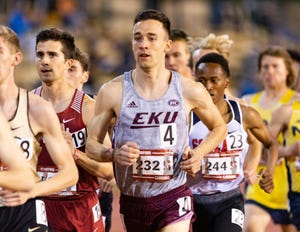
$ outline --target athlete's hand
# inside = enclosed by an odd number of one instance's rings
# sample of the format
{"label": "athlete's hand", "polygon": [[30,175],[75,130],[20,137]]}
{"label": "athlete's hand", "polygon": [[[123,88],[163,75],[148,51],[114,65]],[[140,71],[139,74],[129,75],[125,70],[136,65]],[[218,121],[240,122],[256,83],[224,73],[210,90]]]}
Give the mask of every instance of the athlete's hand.
{"label": "athlete's hand", "polygon": [[108,181],[104,179],[100,178],[98,178],[99,186],[100,186],[100,190],[103,192],[107,192],[107,193],[111,192],[114,186],[114,178],[112,181]]}
{"label": "athlete's hand", "polygon": [[250,184],[254,184],[258,182],[258,174],[256,173],[256,169],[254,170],[244,170],[244,180],[246,183],[252,185]]}
{"label": "athlete's hand", "polygon": [[8,190],[0,190],[0,205],[3,205],[7,207],[12,207],[22,205],[29,199],[32,198],[32,194],[31,191],[19,191],[15,192]]}
{"label": "athlete's hand", "polygon": [[127,142],[119,148],[114,150],[113,161],[125,166],[129,166],[135,164],[139,156],[140,151],[138,145],[134,142],[128,141],[130,142]]}
{"label": "athlete's hand", "polygon": [[71,133],[65,130],[65,128],[64,124],[61,124],[62,133],[66,141],[69,146],[70,149],[73,153],[74,147],[73,142],[72,135]]}
{"label": "athlete's hand", "polygon": [[190,175],[194,177],[196,174],[200,169],[200,161],[194,152],[189,146],[187,146],[184,151],[182,156],[182,160],[180,163],[180,168],[185,171]]}
{"label": "athlete's hand", "polygon": [[271,193],[273,191],[274,187],[273,177],[271,173],[267,171],[263,170],[260,170],[259,175],[262,178],[259,180],[259,184],[260,188],[261,188],[267,193]]}

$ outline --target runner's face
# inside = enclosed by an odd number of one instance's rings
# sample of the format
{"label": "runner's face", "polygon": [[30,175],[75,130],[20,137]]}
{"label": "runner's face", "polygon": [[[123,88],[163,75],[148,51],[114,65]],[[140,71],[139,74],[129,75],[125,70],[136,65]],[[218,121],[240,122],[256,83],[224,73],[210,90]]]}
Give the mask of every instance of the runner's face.
{"label": "runner's face", "polygon": [[219,64],[213,63],[201,63],[196,70],[196,81],[201,82],[205,87],[211,96],[215,104],[224,98],[224,93],[229,83],[229,79],[225,74],[223,70]]}
{"label": "runner's face", "polygon": [[187,43],[183,40],[173,41],[169,51],[167,51],[165,59],[166,63],[166,68],[171,70],[176,71],[180,73],[180,71],[185,69],[189,64],[190,55]]}
{"label": "runner's face", "polygon": [[143,69],[146,70],[153,68],[153,67],[162,65],[165,66],[165,53],[170,47],[171,42],[168,38],[167,33],[163,27],[162,23],[156,20],[145,20],[139,22],[135,24],[133,30],[132,47],[135,58],[138,66]]}
{"label": "runner's face", "polygon": [[65,60],[64,53],[63,55],[62,48],[63,48],[61,42],[48,40],[48,41],[39,42],[37,45],[36,52],[36,66],[38,73],[40,77],[43,82],[51,82],[58,79],[64,78],[65,71],[69,68],[70,64],[69,60]]}
{"label": "runner's face", "polygon": [[71,67],[66,71],[66,76],[65,74],[66,80],[73,88],[80,88],[82,84],[85,80],[84,73],[83,69],[79,61],[77,60],[73,60]]}
{"label": "runner's face", "polygon": [[288,74],[288,71],[284,62],[284,58],[266,55],[262,58],[260,72],[259,70],[260,77],[265,87],[273,88],[277,88],[279,86],[286,86],[286,82]]}
{"label": "runner's face", "polygon": [[17,56],[21,56],[20,52],[13,52],[11,48],[10,50],[10,47],[3,37],[0,36],[0,81],[1,81],[13,75],[13,70],[14,66],[18,64]]}

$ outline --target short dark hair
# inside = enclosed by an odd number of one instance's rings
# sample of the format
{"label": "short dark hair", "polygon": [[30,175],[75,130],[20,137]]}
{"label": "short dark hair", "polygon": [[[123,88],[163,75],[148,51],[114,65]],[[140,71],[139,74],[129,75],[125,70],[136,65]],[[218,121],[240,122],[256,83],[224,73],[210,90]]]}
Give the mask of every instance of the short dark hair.
{"label": "short dark hair", "polygon": [[157,10],[153,9],[147,9],[139,12],[136,16],[134,20],[134,25],[139,22],[142,21],[149,20],[151,19],[156,20],[162,23],[164,28],[166,31],[168,35],[169,38],[171,34],[171,24],[169,18],[163,13]]}
{"label": "short dark hair", "polygon": [[180,41],[178,40],[182,41],[180,40],[187,42],[187,43],[189,42],[189,38],[187,34],[182,30],[178,29],[172,29],[171,32],[170,39],[173,41]]}
{"label": "short dark hair", "polygon": [[45,42],[49,40],[57,41],[61,42],[61,43],[63,47],[62,52],[63,52],[66,59],[73,59],[75,55],[75,47],[74,36],[70,33],[66,31],[56,28],[49,28],[51,29],[47,29],[40,31],[36,37],[36,49],[39,42]]}
{"label": "short dark hair", "polygon": [[85,71],[89,71],[89,58],[88,54],[82,51],[77,47],[75,49],[75,55],[74,59],[79,61],[80,64],[84,72]]}
{"label": "short dark hair", "polygon": [[230,77],[230,71],[228,62],[225,57],[217,53],[208,53],[200,58],[197,62],[195,66],[195,70],[197,70],[198,66],[202,63],[214,63],[219,64],[226,75],[226,77]]}
{"label": "short dark hair", "polygon": [[190,53],[190,57],[188,61],[188,66],[192,68],[192,55],[191,50],[192,52],[191,40],[189,36],[182,30],[178,29],[172,29],[171,32],[170,38],[173,42],[177,41],[181,41],[185,43],[187,46],[187,52]]}

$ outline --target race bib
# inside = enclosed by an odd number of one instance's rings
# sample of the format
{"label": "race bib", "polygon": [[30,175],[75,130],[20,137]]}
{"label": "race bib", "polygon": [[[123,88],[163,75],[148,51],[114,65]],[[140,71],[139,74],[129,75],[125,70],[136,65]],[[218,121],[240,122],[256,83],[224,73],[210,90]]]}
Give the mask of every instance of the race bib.
{"label": "race bib", "polygon": [[47,226],[48,226],[48,222],[47,219],[45,203],[41,200],[35,200],[36,208],[36,222],[37,224],[41,224]]}
{"label": "race bib", "polygon": [[177,203],[179,204],[179,215],[180,217],[188,213],[192,210],[192,201],[190,196],[185,196],[187,197],[184,197],[177,199]]}
{"label": "race bib", "polygon": [[[56,167],[40,167],[40,165],[37,169],[37,172],[41,180],[43,181],[47,180],[51,178],[57,174],[58,170]],[[74,185],[54,194],[51,194],[51,196],[66,196],[77,195],[77,188],[76,184]]]}
{"label": "race bib", "polygon": [[97,204],[92,207],[92,211],[94,219],[94,223],[96,223],[101,217],[102,212],[101,214],[101,208],[99,202]]}
{"label": "race bib", "polygon": [[79,148],[85,146],[86,142],[87,135],[86,130],[86,128],[82,128],[82,129],[71,133],[72,138],[74,147],[77,148]]}
{"label": "race bib", "polygon": [[174,155],[172,150],[140,150],[140,155],[137,161],[133,166],[133,171],[132,175],[135,180],[141,181],[145,181],[158,182],[170,180],[173,176],[174,170],[173,163],[174,165]]}
{"label": "race bib", "polygon": [[20,138],[15,138],[16,141],[19,146],[23,151],[26,159],[31,159],[33,155],[33,138],[28,138],[24,139]]}
{"label": "race bib", "polygon": [[170,123],[168,124],[162,124],[159,126],[160,130],[160,146],[163,148],[174,146],[178,145],[177,144],[177,128],[176,123]]}
{"label": "race bib", "polygon": [[222,154],[218,153],[211,153],[213,154],[208,154],[204,157],[202,158],[201,162],[201,166],[202,174],[205,179],[222,180],[231,180],[235,179],[239,176],[240,170],[240,162],[239,153]]}
{"label": "race bib", "polygon": [[235,151],[243,149],[246,143],[246,139],[244,135],[243,137],[243,134],[236,132],[234,132],[227,135],[225,141],[227,147],[226,148],[227,151]]}

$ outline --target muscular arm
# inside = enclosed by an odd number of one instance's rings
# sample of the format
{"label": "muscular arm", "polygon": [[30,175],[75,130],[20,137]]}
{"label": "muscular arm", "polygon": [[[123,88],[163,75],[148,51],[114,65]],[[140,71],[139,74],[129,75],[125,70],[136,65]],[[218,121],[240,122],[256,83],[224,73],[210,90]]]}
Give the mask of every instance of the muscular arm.
{"label": "muscular arm", "polygon": [[104,144],[104,139],[107,134],[111,120],[115,117],[114,106],[116,105],[116,101],[121,101],[121,91],[117,91],[121,88],[121,83],[113,83],[109,82],[102,86],[102,88],[100,89],[96,99],[95,113],[88,128],[89,134],[86,145],[86,153],[90,158],[95,160],[104,162],[108,162],[112,161],[111,154],[109,150],[109,147]]}
{"label": "muscular arm", "polygon": [[192,173],[199,171],[200,167],[200,161],[203,157],[214,149],[222,142],[225,137],[227,133],[227,127],[218,109],[211,99],[211,97],[201,83],[196,83],[192,81],[184,81],[183,86],[184,94],[188,113],[192,109],[196,114],[207,127],[211,131],[207,137],[204,142],[203,142],[192,151],[196,156],[181,163],[183,168],[181,169],[191,171],[189,166],[193,163],[197,164],[196,169],[192,168],[193,169]]}
{"label": "muscular arm", "polygon": [[110,127],[113,117],[117,120],[119,115],[120,107],[122,100],[122,77],[117,77],[117,78],[105,84],[99,91],[96,101],[95,114],[89,127],[89,136],[87,141],[86,150],[88,156],[93,159],[100,161],[106,162],[115,161],[123,165],[131,165],[136,162],[136,161],[139,156],[139,152],[138,145],[133,141],[128,141],[120,147],[114,149],[113,151],[107,147],[104,143],[105,138]]}
{"label": "muscular arm", "polygon": [[253,135],[262,143],[267,150],[267,157],[266,170],[260,170],[259,174],[262,178],[259,182],[260,187],[266,192],[268,193],[272,192],[274,188],[273,177],[276,164],[278,157],[278,149],[276,141],[274,137],[270,133],[267,127],[264,123],[261,117],[257,111],[253,108],[249,106],[241,106],[244,118],[243,119],[243,124],[245,129],[250,130]]}
{"label": "muscular arm", "polygon": [[247,130],[247,132],[248,136],[247,141],[249,145],[249,148],[245,157],[245,158],[243,166],[244,174],[245,181],[250,184],[256,183],[257,181],[257,168],[261,159],[261,155],[263,147],[262,143],[250,132],[252,131]]}
{"label": "muscular arm", "polygon": [[[271,133],[274,137],[277,137],[282,131],[283,133],[287,130],[288,126],[292,113],[292,105],[290,104],[286,104],[281,106],[276,110],[272,113],[272,116],[269,125],[269,129]],[[279,145],[279,157],[288,157],[294,155],[299,155],[300,151],[299,146],[299,142],[296,143],[290,146],[285,147],[281,145]]]}
{"label": "muscular arm", "polygon": [[201,158],[208,153],[214,149],[222,142],[225,137],[227,133],[227,126],[224,121],[218,109],[212,100],[210,96],[204,87],[199,82],[197,88],[194,86],[193,92],[196,92],[195,97],[191,101],[193,108],[193,110],[200,119],[207,127],[210,131],[208,136],[203,143],[202,143],[197,147],[194,150],[199,157]]}
{"label": "muscular arm", "polygon": [[70,150],[62,134],[58,118],[50,103],[44,100],[37,96],[31,96],[30,103],[30,121],[32,122],[33,130],[35,131],[39,131],[42,136],[49,154],[58,169],[58,173],[53,177],[44,181],[41,181],[35,184],[33,191],[34,196],[43,196],[55,193],[73,185],[77,182],[78,178],[78,172]]}
{"label": "muscular arm", "polygon": [[6,120],[1,113],[0,116],[0,122],[1,126],[0,135],[0,139],[1,143],[0,148],[0,161],[8,167],[8,169],[4,171],[0,171],[0,187],[5,189],[26,191],[31,189],[33,186],[35,181],[34,180],[33,170],[31,170],[30,166],[26,160],[21,150],[17,145],[11,133],[10,129]]}
{"label": "muscular arm", "polygon": [[264,123],[259,113],[253,108],[249,106],[242,106],[243,115],[244,119],[243,121],[245,129],[250,130],[253,135],[263,144],[266,149],[268,149],[267,166],[267,170],[273,175],[277,160],[278,160],[278,147],[275,139],[271,134],[267,127]]}
{"label": "muscular arm", "polygon": [[[99,162],[92,159],[87,156],[84,152],[77,150],[78,158],[76,161],[76,163],[86,170],[86,171],[95,176],[109,180],[113,179],[113,171],[112,164],[110,163]],[[88,129],[94,113],[95,105],[95,101],[87,97],[84,99],[83,108],[83,119],[85,124]],[[106,140],[106,145],[111,148],[110,142],[109,140]],[[87,133],[89,137],[89,128],[87,132]]]}

